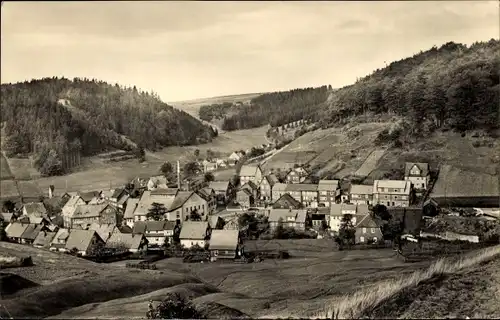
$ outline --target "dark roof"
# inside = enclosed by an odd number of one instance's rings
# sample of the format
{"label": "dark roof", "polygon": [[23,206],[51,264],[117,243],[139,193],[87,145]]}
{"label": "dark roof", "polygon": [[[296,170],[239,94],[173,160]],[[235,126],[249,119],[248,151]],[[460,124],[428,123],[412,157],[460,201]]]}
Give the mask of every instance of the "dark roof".
{"label": "dark roof", "polygon": [[37,202],[35,203],[28,203],[24,204],[24,210],[25,208],[27,214],[30,215],[42,216],[46,214],[48,212],[47,211],[43,203],[41,202]]}
{"label": "dark roof", "polygon": [[302,184],[286,184],[285,191],[317,191],[318,189],[318,185],[316,184],[306,184],[300,183]]}
{"label": "dark roof", "polygon": [[237,191],[237,194],[242,193],[242,192],[247,196],[251,197],[252,195],[251,191],[247,190],[249,189],[243,188],[245,189],[241,189]]}
{"label": "dark roof", "polygon": [[122,233],[132,233],[133,231],[134,230],[130,227],[126,225],[120,225],[122,226],[117,226],[117,229]]}
{"label": "dark roof", "polygon": [[146,224],[146,230],[149,231],[157,231],[170,230],[174,230],[176,223],[172,221],[147,221]]}
{"label": "dark roof", "polygon": [[294,198],[288,193],[284,193],[273,205],[273,208],[278,208],[277,202],[278,203],[284,201],[286,201],[290,203],[294,208],[300,208],[302,207],[302,203]]}
{"label": "dark roof", "polygon": [[125,189],[121,188],[117,188],[119,189],[115,189],[111,197],[114,198],[119,198],[122,193],[125,192]]}
{"label": "dark roof", "polygon": [[84,230],[72,229],[66,242],[65,248],[69,250],[76,248],[80,251],[86,251],[89,249],[92,239],[94,236],[103,241],[99,236],[97,232],[93,230]]}
{"label": "dark roof", "polygon": [[144,234],[147,226],[146,221],[136,221],[135,223],[134,221],[133,229],[132,233],[137,234]]}
{"label": "dark roof", "polygon": [[429,167],[428,163],[420,163],[406,162],[405,165],[405,176],[412,176],[410,173],[410,171],[415,165],[420,169],[421,173],[422,174],[418,175],[420,177],[424,177],[428,175],[429,175]]}
{"label": "dark roof", "polygon": [[254,182],[250,181],[247,182],[240,187],[241,189],[246,188],[244,187],[248,185],[252,190],[257,190],[258,188],[258,187]]}
{"label": "dark roof", "polygon": [[378,228],[379,226],[375,220],[369,215],[371,214],[368,214],[363,217],[365,218],[360,219],[356,226],[356,228]]}
{"label": "dark roof", "polygon": [[99,196],[101,192],[97,191],[91,191],[89,192],[85,192],[79,193],[80,197],[86,202],[88,202],[92,200],[95,197]]}
{"label": "dark roof", "polygon": [[169,209],[170,210],[174,210],[181,207],[192,195],[195,192],[189,191],[179,191],[176,196],[174,200]]}
{"label": "dark roof", "polygon": [[51,242],[55,236],[56,234],[56,232],[52,232],[40,231],[34,241],[33,245],[36,245],[44,247],[49,247]]}
{"label": "dark roof", "polygon": [[265,177],[265,178],[269,183],[271,186],[277,183],[279,183],[279,181],[275,174],[270,174],[266,176]]}
{"label": "dark roof", "polygon": [[42,230],[42,226],[33,224],[29,224],[25,231],[24,232],[21,236],[22,239],[31,240],[35,240],[38,235],[38,233]]}
{"label": "dark roof", "polygon": [[21,237],[26,230],[28,228],[29,224],[24,224],[16,222],[12,223],[11,223],[7,226],[6,231],[7,237],[12,238],[21,238]]}
{"label": "dark roof", "polygon": [[230,182],[228,181],[212,181],[211,183],[210,181],[209,188],[215,189],[213,190],[217,191],[227,191],[229,187]]}
{"label": "dark roof", "polygon": [[204,239],[206,235],[206,232],[209,227],[209,225],[207,221],[187,221],[183,223],[180,234],[180,239]]}

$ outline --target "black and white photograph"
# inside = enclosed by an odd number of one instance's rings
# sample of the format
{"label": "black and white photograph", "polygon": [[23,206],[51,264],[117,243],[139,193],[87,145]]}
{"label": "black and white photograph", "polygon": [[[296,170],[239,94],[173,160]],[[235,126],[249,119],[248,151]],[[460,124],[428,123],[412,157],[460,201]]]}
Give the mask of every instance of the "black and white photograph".
{"label": "black and white photograph", "polygon": [[0,319],[500,319],[500,1],[8,1],[1,1],[0,91]]}

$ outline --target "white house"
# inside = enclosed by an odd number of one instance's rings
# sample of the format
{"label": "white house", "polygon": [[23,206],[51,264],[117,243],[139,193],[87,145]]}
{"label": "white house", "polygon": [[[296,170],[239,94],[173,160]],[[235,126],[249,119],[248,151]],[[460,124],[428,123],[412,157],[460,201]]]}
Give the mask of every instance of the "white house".
{"label": "white house", "polygon": [[407,162],[405,165],[405,180],[410,181],[413,185],[416,190],[426,190],[428,186],[430,178],[429,166],[428,163],[413,163]]}
{"label": "white house", "polygon": [[368,205],[364,204],[348,204],[342,203],[340,204],[332,204],[330,208],[330,215],[329,224],[330,230],[334,232],[338,232],[344,215],[348,215],[348,214],[352,216],[351,221],[354,226],[359,221],[360,217],[363,217],[370,212]]}
{"label": "white house", "polygon": [[209,223],[206,221],[187,221],[183,223],[179,237],[181,245],[186,248],[190,248],[193,246],[197,245],[204,248],[207,243],[209,236],[210,232]]}

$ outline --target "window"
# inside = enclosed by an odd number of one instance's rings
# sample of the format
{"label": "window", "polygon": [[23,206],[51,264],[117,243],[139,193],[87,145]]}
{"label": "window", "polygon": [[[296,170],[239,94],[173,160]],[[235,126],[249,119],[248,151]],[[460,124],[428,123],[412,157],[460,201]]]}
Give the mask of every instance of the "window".
{"label": "window", "polygon": [[371,228],[371,233],[374,234],[375,232],[375,228]]}
{"label": "window", "polygon": [[362,235],[360,238],[360,242],[364,242],[364,238]]}
{"label": "window", "polygon": [[422,188],[425,188],[425,183],[422,183]]}
{"label": "window", "polygon": [[374,237],[373,240],[375,242],[379,241],[378,240],[377,237]]}
{"label": "window", "polygon": [[362,231],[364,233],[366,233],[366,228],[363,228]]}

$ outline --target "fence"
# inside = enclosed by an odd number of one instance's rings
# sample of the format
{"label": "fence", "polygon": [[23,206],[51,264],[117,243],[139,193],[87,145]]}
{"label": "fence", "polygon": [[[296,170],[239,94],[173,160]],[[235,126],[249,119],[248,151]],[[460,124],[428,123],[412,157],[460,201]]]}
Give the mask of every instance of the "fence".
{"label": "fence", "polygon": [[138,263],[126,263],[126,268],[147,269],[150,270],[155,270],[157,269],[156,264],[152,264],[148,262],[140,262]]}

